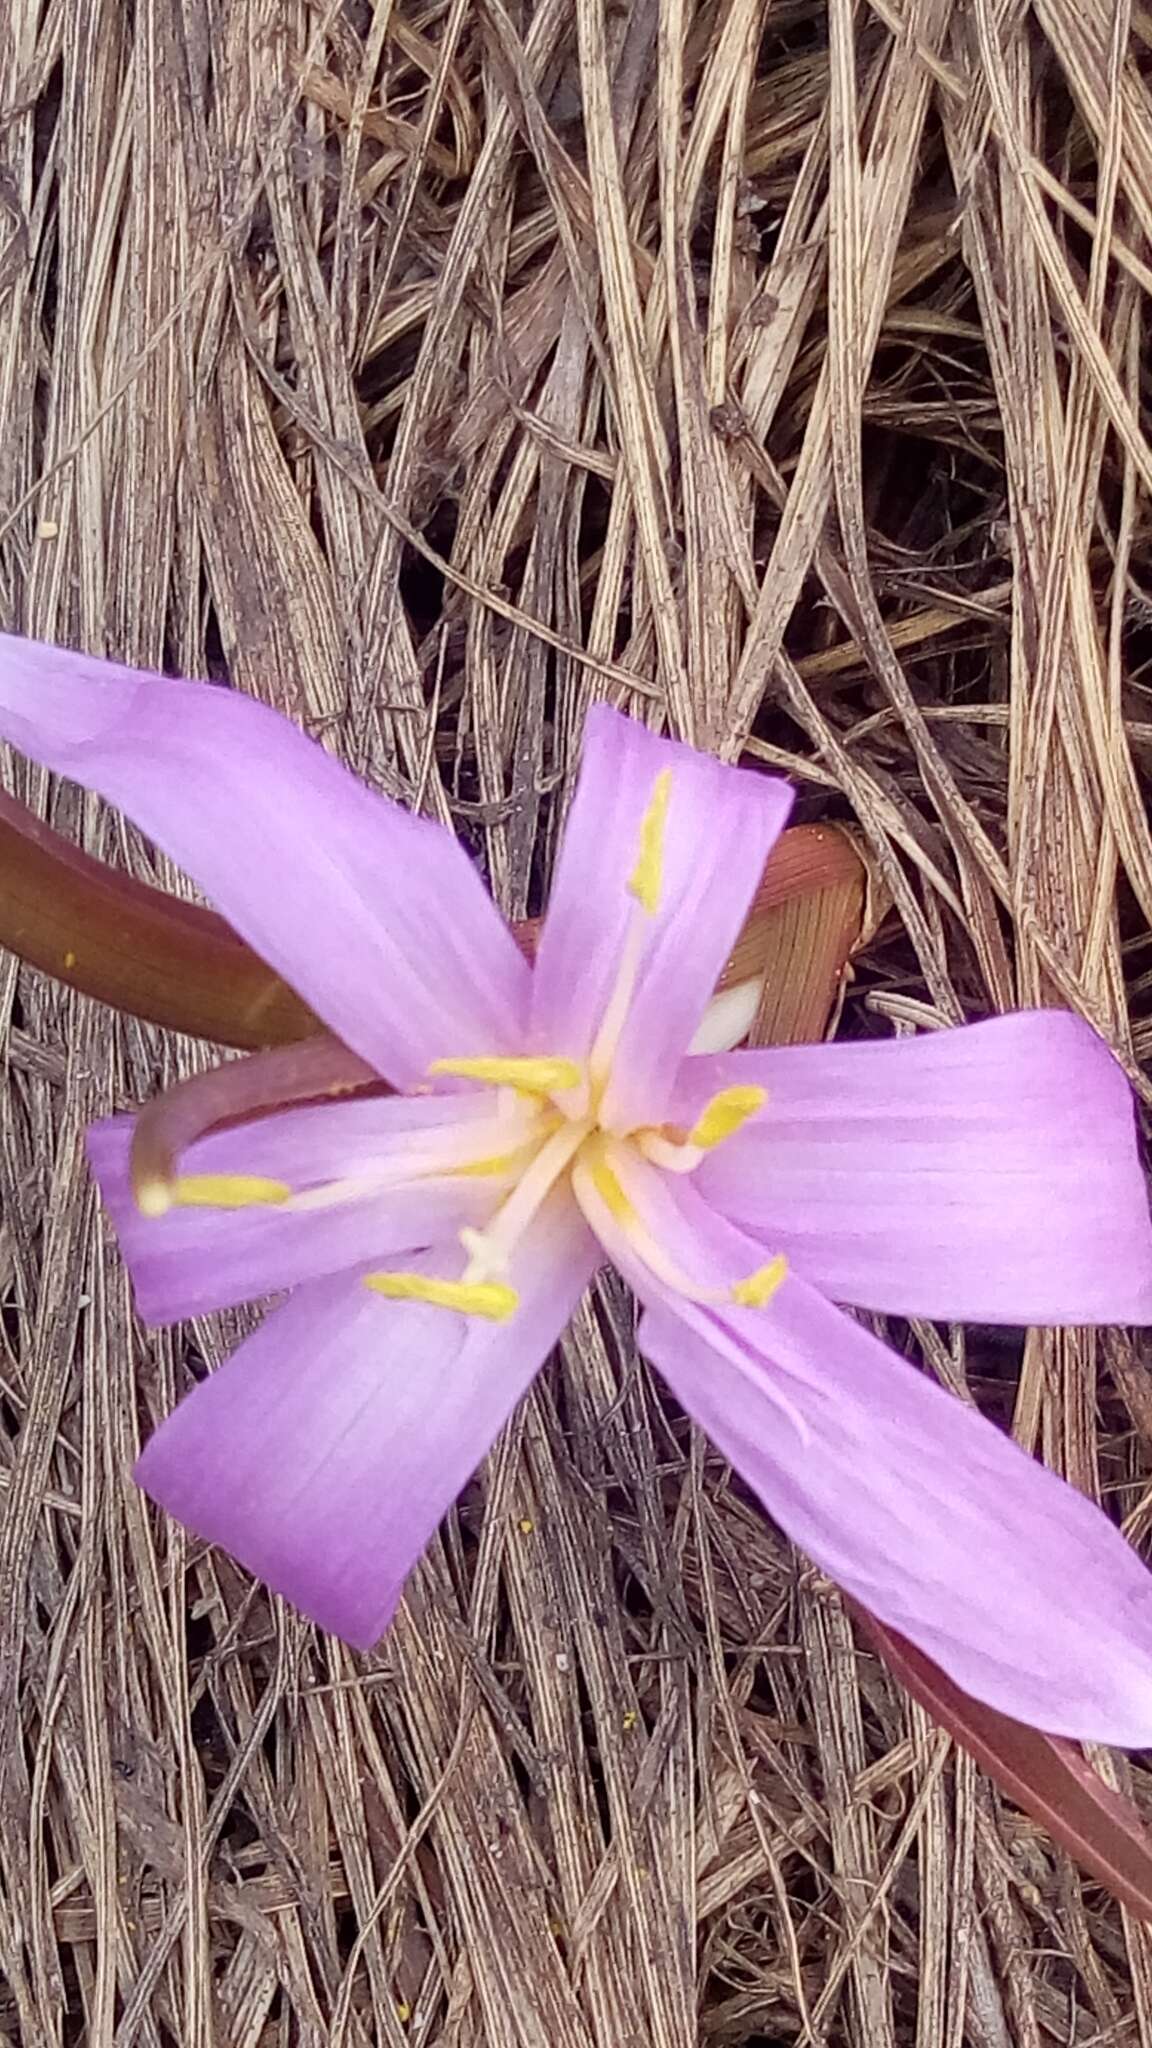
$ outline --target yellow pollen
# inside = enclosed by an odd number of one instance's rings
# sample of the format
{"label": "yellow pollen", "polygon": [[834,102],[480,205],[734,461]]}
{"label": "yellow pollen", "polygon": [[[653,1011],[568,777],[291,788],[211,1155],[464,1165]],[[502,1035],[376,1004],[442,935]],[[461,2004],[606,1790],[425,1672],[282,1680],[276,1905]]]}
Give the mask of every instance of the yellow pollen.
{"label": "yellow pollen", "polygon": [[519,1305],[519,1295],[512,1287],[498,1283],[470,1283],[446,1280],[414,1273],[396,1272],[380,1272],[366,1276],[364,1285],[387,1299],[415,1301],[498,1322],[508,1321]]}
{"label": "yellow pollen", "polygon": [[172,1207],[203,1207],[237,1210],[249,1207],[278,1206],[291,1200],[292,1188],[279,1180],[253,1175],[202,1174],[181,1176],[171,1183],[156,1181],[145,1182],[137,1191],[137,1206],[146,1217],[160,1217]]}
{"label": "yellow pollen", "polygon": [[590,1176],[593,1186],[615,1220],[626,1226],[635,1223],[636,1213],[634,1206],[611,1167],[601,1159],[590,1168]]}
{"label": "yellow pollen", "polygon": [[767,1098],[767,1092],[763,1087],[751,1085],[736,1085],[720,1091],[708,1102],[688,1136],[688,1144],[703,1150],[712,1149],[734,1134],[762,1108]]}
{"label": "yellow pollen", "polygon": [[663,882],[665,829],[672,785],[672,769],[663,769],[656,777],[652,796],[641,822],[638,857],[628,885],[631,894],[637,899],[648,916],[655,916],[659,908]]}
{"label": "yellow pollen", "polygon": [[448,1074],[471,1079],[497,1087],[507,1086],[522,1094],[546,1096],[578,1087],[583,1079],[582,1069],[574,1060],[561,1057],[479,1057],[436,1059],[427,1070],[431,1074]]}
{"label": "yellow pollen", "polygon": [[739,1305],[756,1308],[763,1307],[769,1303],[787,1276],[788,1266],[786,1258],[779,1254],[773,1260],[733,1286],[731,1292],[731,1300]]}

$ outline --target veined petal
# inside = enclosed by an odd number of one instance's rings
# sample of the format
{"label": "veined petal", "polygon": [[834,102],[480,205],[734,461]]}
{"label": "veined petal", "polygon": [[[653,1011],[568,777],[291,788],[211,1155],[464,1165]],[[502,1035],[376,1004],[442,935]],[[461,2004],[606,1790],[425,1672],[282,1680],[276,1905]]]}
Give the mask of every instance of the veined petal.
{"label": "veined petal", "polygon": [[1021,1451],[1008,1437],[888,1350],[798,1279],[790,1278],[764,1311],[735,1310],[721,1314],[653,1299],[640,1327],[640,1344],[682,1403],[739,1471],[780,1526],[825,1572],[877,1616],[912,1641],[973,1696],[1050,1733],[1140,1747],[1152,1743],[1152,1576],[1101,1510]]}
{"label": "veined petal", "polygon": [[[160,1505],[197,1533],[222,1547],[326,1629],[363,1648],[378,1640],[391,1618],[407,1576],[443,1516],[482,1459],[570,1316],[596,1264],[596,1252],[572,1205],[564,1199],[549,1204],[522,1243],[512,1274],[521,1302],[513,1321],[499,1325],[418,1304],[389,1302],[348,1277],[301,1287],[223,1367],[194,1390],[149,1441],[136,1469],[139,1482]],[[429,1271],[445,1271],[459,1255],[455,1245],[423,1261]]]}
{"label": "veined petal", "polygon": [[[423,1180],[387,1190],[378,1185],[383,1168],[410,1173],[421,1158],[439,1150],[474,1159],[501,1151],[507,1135],[483,1097],[374,1098],[290,1110],[212,1134],[190,1146],[180,1162],[184,1174],[266,1178],[302,1191],[348,1182],[346,1198],[316,1207],[263,1206],[235,1209],[175,1206],[162,1216],[142,1216],[133,1192],[129,1164],[134,1119],[124,1116],[95,1125],[88,1135],[89,1158],[134,1283],[138,1311],[146,1322],[163,1323],[251,1300],[445,1238],[466,1225],[480,1227],[506,1185],[497,1177]],[[355,1191],[374,1180],[374,1191]]]}
{"label": "veined petal", "polygon": [[538,950],[532,997],[532,1040],[537,1049],[583,1062],[588,1056],[616,986],[630,931],[641,912],[629,885],[636,871],[644,822],[656,795],[658,777],[670,770],[656,913],[645,919],[645,950],[613,1069],[603,1115],[618,1130],[663,1115],[672,1078],[696,1031],[759,883],[766,857],[786,821],[792,798],[780,780],[728,767],[679,743],[657,737],[637,723],[599,705],[588,713],[580,775],[565,830]]}
{"label": "veined petal", "polygon": [[762,1084],[769,1098],[757,1119],[708,1156],[695,1177],[700,1190],[729,1218],[786,1253],[796,1270],[831,1297],[880,1311],[956,1320],[1060,1324],[1152,1321],[1152,1235],[1129,1084],[1107,1048],[1086,1023],[1069,1013],[1042,1010],[910,1039],[768,1049],[689,1059],[682,1067],[673,1114],[687,1125],[716,1090],[742,1081]]}
{"label": "veined petal", "polygon": [[49,769],[96,791],[120,808],[196,882],[242,937],[299,992],[334,1032],[398,1087],[415,1084],[433,1059],[461,1049],[517,1050],[522,1035],[529,985],[528,968],[463,850],[448,832],[371,792],[286,719],[239,691],[149,675],[55,648],[0,635],[0,737]]}

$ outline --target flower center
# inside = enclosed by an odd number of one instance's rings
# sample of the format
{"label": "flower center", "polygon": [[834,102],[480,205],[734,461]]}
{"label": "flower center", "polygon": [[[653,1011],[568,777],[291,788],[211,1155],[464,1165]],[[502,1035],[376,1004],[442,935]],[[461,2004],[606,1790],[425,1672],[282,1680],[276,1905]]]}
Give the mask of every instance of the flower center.
{"label": "flower center", "polygon": [[755,1086],[731,1086],[713,1097],[689,1131],[646,1126],[621,1137],[600,1125],[601,1109],[663,894],[665,833],[672,788],[672,770],[659,773],[641,823],[636,862],[626,884],[634,902],[616,980],[586,1062],[551,1055],[521,1057],[465,1056],[435,1061],[429,1073],[473,1080],[531,1108],[532,1128],[525,1138],[523,1171],[484,1229],[460,1232],[467,1261],[462,1277],[454,1282],[395,1272],[370,1275],[366,1284],[390,1298],[418,1299],[501,1320],[514,1313],[519,1298],[506,1279],[516,1247],[557,1184],[565,1179],[593,1229],[604,1210],[636,1256],[665,1285],[694,1300],[762,1305],[778,1287],[786,1270],[780,1258],[719,1292],[704,1285],[680,1266],[624,1189],[631,1158],[676,1176],[693,1172],[712,1148],[730,1137],[764,1106],[766,1092]]}
{"label": "flower center", "polygon": [[460,1231],[463,1269],[459,1276],[387,1270],[367,1274],[364,1284],[386,1299],[412,1300],[500,1321],[515,1313],[519,1297],[509,1277],[517,1249],[544,1205],[562,1182],[607,1250],[640,1262],[661,1284],[694,1301],[762,1306],[780,1284],[786,1268],[780,1258],[717,1291],[687,1269],[665,1240],[677,1216],[660,1194],[664,1178],[695,1172],[710,1150],[730,1138],[764,1107],[765,1091],[757,1086],[731,1086],[714,1095],[689,1129],[653,1125],[622,1132],[602,1117],[614,1066],[646,963],[665,893],[665,846],[674,775],[668,768],[657,775],[639,829],[635,860],[624,885],[631,900],[616,976],[587,1056],[468,1054],[436,1060],[429,1075],[467,1080],[491,1092],[491,1113],[474,1099],[457,1121],[399,1135],[385,1156],[357,1175],[297,1188],[260,1175],[144,1171],[137,1179],[137,1199],[144,1213],[159,1217],[174,1206],[234,1209],[270,1206],[297,1212],[315,1211],[436,1180],[478,1179],[498,1182],[485,1226]]}

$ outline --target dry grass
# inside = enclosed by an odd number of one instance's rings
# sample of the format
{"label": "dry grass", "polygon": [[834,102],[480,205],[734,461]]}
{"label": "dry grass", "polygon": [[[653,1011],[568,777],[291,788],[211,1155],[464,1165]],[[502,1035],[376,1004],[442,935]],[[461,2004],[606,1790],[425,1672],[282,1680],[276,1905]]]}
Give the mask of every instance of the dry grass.
{"label": "dry grass", "polygon": [[[1056,995],[1083,1008],[1137,1061],[1152,1051],[1152,848],[1142,790],[1151,745],[1145,331],[1152,274],[1152,16],[1138,0],[631,0],[378,0],[8,0],[0,16],[0,619],[27,632],[191,672],[224,672],[328,737],[369,779],[465,831],[510,914],[536,906],[587,699],[607,691],[703,742],[794,774],[803,815],[858,818],[898,906],[852,987],[844,1028],[883,1031]],[[1109,1908],[860,1655],[837,1600],[755,1514],[635,1363],[627,1301],[605,1289],[433,1550],[379,1655],[353,1658],[147,1511],[126,1478],[137,1433],[233,1338],[236,1320],[145,1339],[94,1213],[79,1150],[85,1120],[197,1058],[1,962],[10,1080],[1,1144],[0,2035],[36,2048],[304,2048],[679,2048],[704,2043],[998,2048],[1152,2043],[1152,1956],[1145,1931]],[[1152,1393],[1130,1346],[1076,1331],[1028,1339],[915,1330],[929,1369],[984,1402],[1145,1537],[1152,1517]],[[148,852],[107,815],[61,791],[52,814],[93,848],[151,872]]]}

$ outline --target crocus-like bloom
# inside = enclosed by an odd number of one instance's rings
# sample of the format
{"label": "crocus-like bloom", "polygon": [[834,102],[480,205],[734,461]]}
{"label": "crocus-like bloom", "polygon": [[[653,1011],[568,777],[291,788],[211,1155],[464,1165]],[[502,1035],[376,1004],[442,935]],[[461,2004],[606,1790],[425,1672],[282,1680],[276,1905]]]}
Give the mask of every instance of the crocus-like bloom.
{"label": "crocus-like bloom", "polygon": [[160,1322],[291,1289],[226,1365],[193,1391],[145,1448],[138,1474],[149,1494],[340,1636],[366,1646],[385,1630],[413,1562],[527,1387],[599,1265],[611,1260],[640,1299],[639,1346],[785,1531],[838,1583],[983,1700],[1050,1731],[1140,1746],[1152,1742],[1152,1576],[1101,1512],[833,1304],[928,1318],[1046,1324],[1152,1321],[1152,1241],[1128,1084],[1084,1022],[1046,1010],[903,1041],[712,1053],[692,1048],[790,801],[780,781],[727,768],[606,709],[594,709],[535,967],[529,967],[455,839],[372,794],[283,718],[230,690],[155,678],[12,640],[0,641],[0,733],[31,757],[114,801],[175,860],[360,1060],[398,1092],[308,1102],[191,1137],[173,1174],[130,1172],[132,1120],[115,1118],[92,1133],[91,1154],[147,1319]]}

